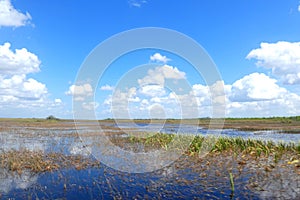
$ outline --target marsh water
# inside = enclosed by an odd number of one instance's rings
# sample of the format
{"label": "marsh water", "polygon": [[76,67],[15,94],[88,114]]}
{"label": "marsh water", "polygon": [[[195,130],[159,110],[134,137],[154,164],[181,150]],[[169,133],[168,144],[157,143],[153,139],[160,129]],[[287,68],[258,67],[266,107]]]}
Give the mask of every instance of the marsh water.
{"label": "marsh water", "polygon": [[[234,129],[226,129],[218,130],[208,129],[201,127],[182,124],[152,124],[141,123],[137,124],[133,124],[135,129],[130,131],[158,132],[165,133],[170,133],[189,134],[206,136],[207,135],[213,135],[229,137],[240,137],[246,139],[256,139],[268,141],[279,142],[286,142],[284,143],[294,142],[296,143],[300,141],[300,134],[296,133],[291,133],[287,132],[283,133],[281,131],[275,130],[248,131],[242,131]],[[133,127],[132,123],[120,123],[117,125],[113,125],[125,129],[129,129]]]}
{"label": "marsh water", "polygon": [[[270,191],[262,190],[261,192],[253,191],[249,185],[249,180],[253,175],[253,170],[248,167],[242,169],[243,173],[234,170],[237,164],[225,161],[219,165],[224,166],[224,170],[219,170],[218,165],[206,164],[220,161],[208,158],[204,161],[182,155],[179,159],[169,165],[157,170],[144,173],[134,173],[124,172],[111,168],[100,161],[99,167],[94,167],[78,170],[74,168],[62,169],[50,172],[36,173],[24,170],[21,175],[0,167],[0,198],[25,199],[58,199],[62,198],[73,199],[143,199],[147,198],[160,199],[191,199],[196,198],[222,199],[226,198],[257,199],[272,197],[272,188],[277,191],[280,186],[271,184]],[[31,151],[58,152],[67,155],[79,155],[96,159],[92,156],[99,150],[102,134],[90,134],[97,132],[98,127],[84,123],[76,128],[53,127],[49,128],[16,126],[1,130],[0,135],[1,151],[18,150],[26,149]],[[231,129],[225,130],[208,130],[201,127],[187,125],[167,124],[162,125],[156,124],[137,124],[133,127],[130,123],[114,124],[107,123],[102,131],[109,130],[111,137],[128,137],[134,131],[191,134],[200,135],[215,134],[230,137],[239,137],[266,140],[271,140],[275,142],[300,142],[300,134],[280,133],[276,131],[240,131]],[[298,198],[300,194],[300,177],[283,176],[289,184],[293,184],[292,191],[288,191],[289,185],[282,189],[282,197]],[[233,194],[231,189],[226,165],[233,168],[233,172],[237,174],[235,180],[235,190]],[[77,135],[88,135],[83,139]],[[115,129],[117,125],[119,129]]]}

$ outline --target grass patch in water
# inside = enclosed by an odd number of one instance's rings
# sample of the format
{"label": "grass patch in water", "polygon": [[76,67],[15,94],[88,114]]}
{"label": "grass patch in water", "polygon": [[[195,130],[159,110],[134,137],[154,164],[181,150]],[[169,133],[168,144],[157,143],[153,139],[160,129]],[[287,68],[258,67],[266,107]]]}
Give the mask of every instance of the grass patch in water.
{"label": "grass patch in water", "polygon": [[[217,137],[211,136],[207,137],[199,136],[195,136],[191,143],[186,151],[187,155],[194,155],[202,152],[205,145],[209,145],[210,151],[211,153],[218,152],[231,151],[237,153],[245,153],[257,156],[263,155],[267,156],[271,154],[276,154],[276,159],[285,152],[292,152],[300,155],[300,143],[297,144],[293,143],[275,143],[271,141],[266,141],[251,139],[245,139],[238,137],[234,138],[228,137]],[[143,137],[145,138],[131,136],[127,138],[132,143],[141,143],[145,145],[145,147],[166,148],[175,137],[176,134],[168,134],[158,133],[148,137]],[[177,135],[176,137],[179,137],[179,141],[187,141],[188,137],[194,137],[189,135]],[[180,149],[180,143],[176,146]],[[209,147],[205,147],[206,149]]]}
{"label": "grass patch in water", "polygon": [[0,153],[0,167],[5,168],[11,171],[15,171],[20,174],[26,169],[36,173],[44,172],[49,171],[54,171],[63,168],[71,168],[73,167],[78,170],[99,165],[99,162],[84,157],[79,155],[66,155],[59,153],[45,153],[40,151],[18,150],[12,150],[5,152]]}

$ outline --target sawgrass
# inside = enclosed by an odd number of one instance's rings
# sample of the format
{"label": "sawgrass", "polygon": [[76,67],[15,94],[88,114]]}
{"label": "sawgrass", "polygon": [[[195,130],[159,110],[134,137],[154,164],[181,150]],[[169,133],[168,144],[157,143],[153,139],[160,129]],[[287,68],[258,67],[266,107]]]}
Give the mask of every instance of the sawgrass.
{"label": "sawgrass", "polygon": [[[188,148],[185,152],[189,155],[194,155],[201,152],[204,149],[203,145],[210,144],[210,152],[223,152],[229,150],[236,153],[245,153],[258,156],[264,155],[267,156],[271,154],[276,154],[277,159],[281,154],[288,151],[296,154],[300,154],[300,143],[275,143],[271,141],[267,141],[252,139],[244,139],[240,137],[234,137],[236,138],[228,137],[219,137],[211,136],[207,137],[201,136],[195,136],[193,140],[187,137],[194,137],[190,135],[177,135],[176,137],[180,137],[179,141],[185,141],[189,140],[192,141]],[[128,138],[131,143],[141,143],[147,146],[166,148],[174,138],[175,138],[175,134],[168,134],[158,133],[148,137],[143,137],[145,138],[131,136]],[[180,148],[180,145],[177,146]]]}

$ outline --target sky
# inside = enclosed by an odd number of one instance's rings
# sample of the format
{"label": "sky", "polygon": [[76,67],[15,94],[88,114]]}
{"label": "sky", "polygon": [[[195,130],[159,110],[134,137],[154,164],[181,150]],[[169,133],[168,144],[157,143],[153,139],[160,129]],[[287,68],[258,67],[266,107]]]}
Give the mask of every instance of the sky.
{"label": "sky", "polygon": [[[92,112],[97,119],[112,118],[172,118],[209,117],[213,116],[213,106],[217,107],[222,99],[225,117],[263,117],[300,115],[300,0],[181,0],[177,1],[165,0],[92,0],[88,1],[50,0],[0,0],[0,117],[29,117],[44,118],[50,115],[71,119],[75,112]],[[210,85],[191,63],[175,53],[158,49],[144,49],[130,52],[111,62],[94,87],[91,81],[81,82],[76,81],[84,62],[92,51],[100,44],[115,35],[128,30],[146,27],[156,27],[174,30],[191,38],[201,46],[214,62],[222,80]],[[211,88],[223,89],[223,93],[220,95]],[[75,111],[73,105],[77,106]]]}

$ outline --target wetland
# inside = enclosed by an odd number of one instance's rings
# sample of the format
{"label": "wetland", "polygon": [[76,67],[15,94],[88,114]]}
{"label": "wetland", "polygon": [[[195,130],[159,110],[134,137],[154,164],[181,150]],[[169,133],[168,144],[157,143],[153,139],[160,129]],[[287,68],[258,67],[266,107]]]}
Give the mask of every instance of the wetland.
{"label": "wetland", "polygon": [[[114,120],[88,121],[75,122],[71,120],[15,119],[0,119],[0,198],[7,199],[56,199],[60,198],[73,199],[197,199],[272,199],[276,198],[289,199],[300,199],[300,121],[297,117],[289,118],[243,119],[226,119],[222,130],[209,129],[210,119],[197,119],[196,124],[186,120],[167,120],[163,123],[159,120],[119,120],[116,124]],[[110,143],[122,150],[120,154],[126,152],[147,155],[158,150],[167,151],[176,136],[181,142],[189,138],[190,144],[183,149],[177,143],[173,146],[181,150],[180,156],[167,164],[154,170],[146,170],[142,173],[134,173],[135,167],[139,166],[138,160],[130,166],[132,170],[119,170],[127,164],[124,158],[115,156],[116,152],[105,154],[102,149],[109,149],[103,138],[109,139]],[[117,168],[111,166],[107,160],[117,160]],[[147,158],[141,166],[147,169]],[[209,148],[204,151],[203,146],[210,144]],[[149,156],[149,166],[152,158]]]}

